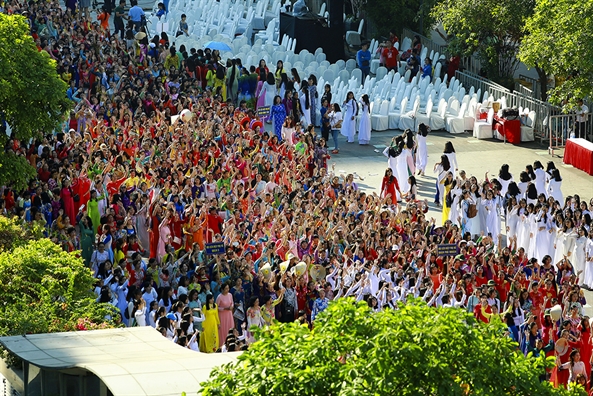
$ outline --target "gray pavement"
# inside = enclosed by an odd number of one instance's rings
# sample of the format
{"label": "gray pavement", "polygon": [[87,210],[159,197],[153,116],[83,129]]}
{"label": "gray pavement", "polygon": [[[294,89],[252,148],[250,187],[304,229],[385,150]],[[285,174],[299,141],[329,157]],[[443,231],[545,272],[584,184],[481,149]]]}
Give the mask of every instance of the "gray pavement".
{"label": "gray pavement", "polygon": [[[427,139],[429,157],[425,176],[417,176],[419,199],[429,199],[429,217],[434,217],[439,223],[441,211],[433,204],[436,178],[432,171],[435,163],[439,161],[446,141],[452,141],[456,151],[459,170],[465,170],[467,175],[474,175],[480,180],[484,179],[485,171],[497,176],[501,165],[505,163],[510,164],[510,171],[516,179],[526,166],[539,159],[545,166],[548,161],[554,161],[563,178],[562,189],[564,196],[577,193],[588,201],[593,195],[593,178],[584,172],[562,162],[563,150],[556,150],[554,158],[548,154],[547,147],[537,142],[523,143],[518,146],[492,139],[488,140],[478,140],[467,134],[454,135],[439,131],[430,133]],[[398,129],[382,132],[372,132],[370,146],[361,146],[356,142],[348,145],[345,137],[341,136],[339,141],[340,153],[333,155],[328,165],[335,163],[335,172],[356,173],[365,179],[356,181],[363,191],[379,193],[383,175],[387,166],[387,159],[382,153],[393,137],[402,134]],[[333,142],[330,137],[329,147],[333,149]]]}

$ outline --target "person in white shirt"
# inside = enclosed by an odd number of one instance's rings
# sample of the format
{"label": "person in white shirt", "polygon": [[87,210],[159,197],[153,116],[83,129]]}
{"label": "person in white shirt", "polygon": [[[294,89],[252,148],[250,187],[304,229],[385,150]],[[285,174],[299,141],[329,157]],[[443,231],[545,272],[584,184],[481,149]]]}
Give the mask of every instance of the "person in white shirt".
{"label": "person in white shirt", "polygon": [[160,318],[164,317],[166,315],[166,311],[165,307],[159,307],[157,303],[153,302],[154,303],[151,307],[151,310],[149,314],[149,324],[154,328],[156,328]]}
{"label": "person in white shirt", "polygon": [[197,352],[199,352],[199,346],[197,340],[198,335],[199,333],[198,332],[194,332],[193,336],[191,338],[188,342],[187,344],[187,348]]}
{"label": "person in white shirt", "polygon": [[147,326],[146,319],[146,300],[142,299],[134,315],[136,322],[137,326],[142,327]]}
{"label": "person in white shirt", "polygon": [[46,147],[50,148],[49,147],[48,140],[45,138],[44,138],[41,145],[39,145],[38,150],[38,156],[41,156],[43,153],[43,149]]}
{"label": "person in white shirt", "polygon": [[145,300],[147,306],[151,306],[152,302],[157,300],[158,299],[158,295],[155,289],[149,284],[147,284],[144,288],[143,290],[142,299]]}
{"label": "person in white shirt", "polygon": [[334,142],[334,148],[332,151],[333,154],[339,154],[338,140],[339,133],[342,126],[342,115],[340,107],[337,103],[334,103],[332,107],[333,109],[328,115],[332,137]]}
{"label": "person in white shirt", "polygon": [[183,304],[181,301],[177,301],[172,307],[169,316],[172,312],[173,313],[175,317],[175,329],[179,329],[181,324],[182,318]]}
{"label": "person in white shirt", "polygon": [[95,274],[95,278],[98,275],[99,265],[109,260],[109,253],[106,249],[104,242],[99,242],[97,250],[94,251],[91,257],[91,264],[93,272]]}
{"label": "person in white shirt", "polygon": [[177,295],[179,296],[183,294],[186,295],[188,295],[188,291],[189,279],[188,280],[187,276],[181,276],[178,283],[178,288]]}
{"label": "person in white shirt", "polygon": [[164,336],[170,340],[173,340],[175,337],[175,322],[177,318],[176,318],[175,314],[171,313],[164,317],[161,317],[158,321],[158,327],[165,329]]}
{"label": "person in white shirt", "polygon": [[[140,308],[140,303],[143,301],[141,296],[142,294],[141,290],[137,289],[134,289],[132,297],[128,302],[127,308],[127,312],[123,313],[125,318],[127,313],[128,322],[126,324],[127,327],[131,327],[135,325],[134,321],[131,319],[136,319],[137,312]],[[146,311],[146,304],[144,301],[144,323],[146,323],[146,317],[145,319]]]}
{"label": "person in white shirt", "polygon": [[213,175],[210,171],[206,176],[206,180],[204,183],[205,192],[205,196],[207,199],[211,199],[216,198],[217,192],[217,187],[216,183],[213,179]]}
{"label": "person in white shirt", "polygon": [[569,383],[576,382],[576,378],[580,373],[586,377],[588,376],[585,365],[580,356],[579,350],[575,349],[570,354],[570,360],[567,362],[561,365],[561,369],[570,369]]}
{"label": "person in white shirt", "polygon": [[587,137],[586,125],[588,117],[588,113],[589,111],[588,107],[584,104],[582,99],[578,99],[578,106],[576,112],[576,126],[575,130],[577,138],[582,138],[586,139]]}

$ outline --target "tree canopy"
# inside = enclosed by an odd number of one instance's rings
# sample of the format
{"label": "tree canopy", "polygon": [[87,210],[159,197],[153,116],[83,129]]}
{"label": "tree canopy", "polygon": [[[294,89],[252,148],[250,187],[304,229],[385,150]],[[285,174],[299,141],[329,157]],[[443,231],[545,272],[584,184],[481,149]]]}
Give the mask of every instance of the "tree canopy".
{"label": "tree canopy", "polygon": [[432,27],[434,20],[430,14],[430,9],[437,0],[426,0],[422,1],[408,0],[368,0],[363,7],[368,17],[373,21],[375,26],[381,35],[387,36],[391,30],[399,34],[402,28],[407,28],[425,35]]}
{"label": "tree canopy", "polygon": [[[38,136],[42,133],[52,132],[61,123],[63,114],[71,107],[66,95],[67,84],[59,78],[56,69],[56,64],[45,51],[39,51],[29,32],[29,27],[25,18],[21,16],[0,14],[0,59],[2,63],[0,70],[0,122],[4,120],[9,124],[15,137],[22,141]],[[16,167],[18,171],[25,164],[21,158],[6,156],[0,162],[0,182],[13,181],[18,188],[24,187],[21,180],[31,174],[31,169],[27,170],[25,174],[14,173]],[[4,148],[7,138],[3,133],[0,137],[0,147]]]}
{"label": "tree canopy", "polygon": [[25,225],[20,221],[15,218],[9,218],[4,216],[0,216],[0,253],[13,250],[14,248],[26,245],[29,241],[42,238],[43,236],[43,228],[34,223],[30,223]]}
{"label": "tree canopy", "polygon": [[19,220],[0,217],[0,290],[2,290],[0,308],[0,336],[42,333],[112,327],[115,323],[104,318],[108,315],[114,315],[115,309],[112,305],[96,303],[92,289],[95,282],[90,269],[86,268],[77,254],[64,252],[59,246],[45,238],[37,240],[31,239],[38,236],[38,229],[24,229]]}
{"label": "tree canopy", "polygon": [[533,67],[544,65],[547,71],[566,81],[562,84],[557,84],[555,89],[551,93],[551,101],[558,104],[567,99],[574,105],[578,98],[590,97],[593,92],[593,39],[593,0],[584,0],[576,3],[569,0],[537,0],[534,13],[526,22],[525,29],[526,35],[521,45],[519,57],[526,65]]}
{"label": "tree canopy", "polygon": [[29,181],[37,176],[36,170],[30,163],[24,155],[18,154],[11,151],[5,152],[0,151],[0,185],[9,186],[13,187],[18,191],[26,188]]}
{"label": "tree canopy", "polygon": [[26,139],[34,136],[38,131],[51,132],[61,123],[64,112],[69,108],[70,104],[65,94],[67,85],[57,74],[55,61],[44,51],[38,51],[32,37],[29,33],[29,27],[24,17],[16,15],[8,15],[0,14],[0,57],[3,61],[3,66],[0,70],[0,108],[4,117],[19,139]]}
{"label": "tree canopy", "polygon": [[477,53],[488,77],[503,84],[508,85],[512,83],[512,77],[518,65],[517,53],[519,49],[519,44],[524,34],[523,27],[527,18],[532,14],[535,4],[534,0],[442,0],[433,7],[431,14],[437,21],[441,21],[450,39],[449,45],[451,52],[467,56]]}
{"label": "tree canopy", "polygon": [[553,364],[553,359],[524,357],[512,340],[504,335],[505,328],[501,322],[486,324],[476,321],[472,315],[461,309],[428,307],[423,301],[412,301],[396,310],[389,310],[373,313],[365,302],[356,303],[351,299],[340,299],[332,303],[316,320],[313,331],[297,323],[276,324],[266,329],[254,329],[258,341],[239,357],[238,362],[215,369],[208,381],[202,384],[202,395],[335,395],[555,395],[582,394],[577,390],[554,389],[549,382],[540,382],[538,378],[546,366]]}

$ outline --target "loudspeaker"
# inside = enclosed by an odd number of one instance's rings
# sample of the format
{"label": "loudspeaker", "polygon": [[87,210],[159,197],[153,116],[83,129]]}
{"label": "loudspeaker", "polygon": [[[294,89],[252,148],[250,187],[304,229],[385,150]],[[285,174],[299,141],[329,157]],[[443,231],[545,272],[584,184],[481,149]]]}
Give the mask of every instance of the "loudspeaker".
{"label": "loudspeaker", "polygon": [[342,33],[344,24],[343,18],[344,8],[344,0],[329,0],[329,21],[331,29],[340,29]]}

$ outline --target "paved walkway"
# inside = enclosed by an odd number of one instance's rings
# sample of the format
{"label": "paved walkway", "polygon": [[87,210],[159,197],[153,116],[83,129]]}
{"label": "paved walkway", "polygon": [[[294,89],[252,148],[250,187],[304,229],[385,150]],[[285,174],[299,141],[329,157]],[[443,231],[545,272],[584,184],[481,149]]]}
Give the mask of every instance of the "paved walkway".
{"label": "paved walkway", "polygon": [[[545,167],[548,161],[553,160],[563,177],[562,190],[565,196],[577,193],[588,201],[593,195],[593,177],[569,165],[564,165],[560,157],[563,153],[560,149],[553,158],[549,155],[545,146],[535,142],[528,143],[517,146],[497,140],[478,140],[467,134],[454,135],[444,132],[431,132],[427,139],[429,158],[425,177],[417,176],[419,194],[421,199],[428,198],[430,209],[428,214],[439,222],[441,210],[433,205],[435,190],[436,175],[432,171],[435,163],[439,161],[446,141],[452,141],[456,151],[459,170],[465,170],[467,175],[475,175],[479,180],[483,180],[485,172],[489,172],[491,177],[497,175],[501,165],[505,163],[510,164],[510,171],[516,180],[525,166],[539,159]],[[372,132],[371,145],[361,146],[356,143],[348,144],[345,137],[341,136],[339,141],[340,153],[332,156],[328,166],[335,163],[335,172],[356,173],[366,180],[356,180],[361,189],[368,192],[379,192],[383,175],[387,167],[387,159],[382,153],[393,137],[402,134],[398,129],[382,132]],[[329,147],[333,149],[333,142],[330,137]]]}

